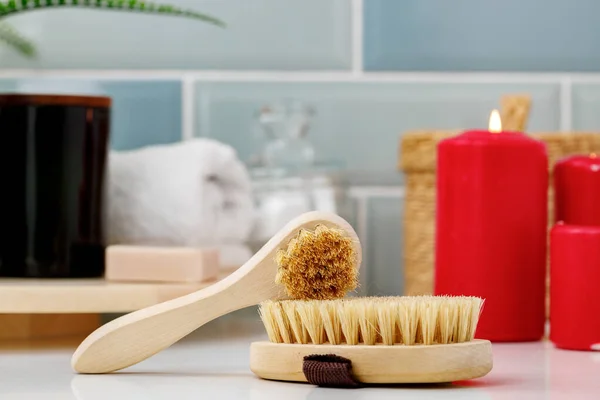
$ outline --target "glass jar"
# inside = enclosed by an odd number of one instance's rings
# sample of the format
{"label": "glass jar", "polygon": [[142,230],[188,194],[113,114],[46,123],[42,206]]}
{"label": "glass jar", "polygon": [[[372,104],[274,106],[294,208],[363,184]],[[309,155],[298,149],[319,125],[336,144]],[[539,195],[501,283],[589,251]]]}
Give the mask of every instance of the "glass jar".
{"label": "glass jar", "polygon": [[346,186],[341,164],[334,161],[317,161],[318,155],[308,136],[311,119],[315,114],[313,107],[298,101],[286,100],[279,103],[262,107],[258,113],[257,121],[259,126],[263,145],[250,168],[254,189],[256,208],[255,223],[250,245],[256,251],[288,222],[300,214],[314,210],[331,212],[346,217],[349,213],[349,205],[346,193]]}

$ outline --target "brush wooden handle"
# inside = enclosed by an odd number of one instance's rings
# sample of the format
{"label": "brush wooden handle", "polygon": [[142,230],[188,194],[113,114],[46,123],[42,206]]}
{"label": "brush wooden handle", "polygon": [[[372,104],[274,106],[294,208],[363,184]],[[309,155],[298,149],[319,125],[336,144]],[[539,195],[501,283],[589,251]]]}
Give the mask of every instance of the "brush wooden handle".
{"label": "brush wooden handle", "polygon": [[399,383],[439,383],[478,378],[490,372],[493,366],[491,341],[477,339],[469,342],[454,344],[403,346],[367,345],[289,344],[265,342],[256,342],[251,344],[250,353],[250,368],[258,376],[265,379],[286,381],[307,382],[303,372],[303,357],[316,354],[334,354],[349,359],[352,363],[352,373],[355,379],[364,383],[392,384]]}
{"label": "brush wooden handle", "polygon": [[128,367],[146,359],[168,347],[206,323],[227,313],[271,299],[285,299],[285,290],[274,283],[277,267],[274,260],[277,250],[284,247],[302,229],[313,230],[318,224],[343,230],[355,241],[359,267],[361,260],[361,252],[359,242],[355,232],[345,220],[334,214],[319,212],[308,212],[291,221],[270,240],[243,266],[228,277],[202,290],[162,303],[130,313],[107,323],[95,331],[82,342],[73,355],[71,364],[74,370],[80,373],[108,373]]}

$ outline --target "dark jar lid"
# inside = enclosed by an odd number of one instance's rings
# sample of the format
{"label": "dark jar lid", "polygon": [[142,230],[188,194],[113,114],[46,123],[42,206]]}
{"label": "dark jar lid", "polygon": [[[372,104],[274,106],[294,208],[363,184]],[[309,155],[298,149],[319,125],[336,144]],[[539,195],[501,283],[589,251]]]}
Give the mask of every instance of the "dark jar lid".
{"label": "dark jar lid", "polygon": [[16,106],[20,105],[31,106],[70,106],[93,107],[107,108],[111,106],[111,98],[104,96],[91,96],[69,95],[37,94],[16,94],[11,93],[7,94],[0,94],[0,106]]}

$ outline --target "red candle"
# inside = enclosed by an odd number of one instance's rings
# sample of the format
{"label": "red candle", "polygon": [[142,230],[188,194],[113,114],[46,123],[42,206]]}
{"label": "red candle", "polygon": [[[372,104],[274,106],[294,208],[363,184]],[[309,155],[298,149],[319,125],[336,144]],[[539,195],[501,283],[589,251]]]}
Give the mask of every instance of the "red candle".
{"label": "red candle", "polygon": [[554,174],[555,198],[555,221],[562,221],[567,224],[584,225],[595,225],[600,226],[600,159],[593,153],[592,155],[577,155],[566,158],[558,162],[555,167]]}
{"label": "red candle", "polygon": [[475,337],[496,341],[525,341],[542,339],[544,333],[545,315],[548,165],[546,149],[543,143],[518,132],[469,131],[441,142],[438,146],[435,275],[435,295],[475,295],[485,299],[484,307]]}
{"label": "red candle", "polygon": [[599,289],[600,275],[600,227],[558,224],[551,230],[550,261],[550,297],[550,340],[559,348],[582,350],[600,350],[600,293]]}

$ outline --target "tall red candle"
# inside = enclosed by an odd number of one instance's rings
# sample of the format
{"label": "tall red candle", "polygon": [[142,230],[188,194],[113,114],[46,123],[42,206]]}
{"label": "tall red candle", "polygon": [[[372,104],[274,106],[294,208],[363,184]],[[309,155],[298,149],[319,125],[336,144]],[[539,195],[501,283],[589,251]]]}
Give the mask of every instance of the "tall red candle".
{"label": "tall red candle", "polygon": [[482,297],[486,300],[475,337],[494,341],[525,341],[542,339],[544,331],[545,313],[548,164],[545,144],[521,133],[510,132],[470,131],[438,143],[437,175],[435,279],[435,295],[470,295]]}
{"label": "tall red candle", "polygon": [[559,348],[579,350],[600,350],[600,293],[598,289],[600,280],[600,227],[592,226],[582,226],[557,224],[551,231],[550,270],[551,275],[550,292],[551,296],[550,307],[550,340]]}
{"label": "tall red candle", "polygon": [[557,162],[554,171],[555,203],[555,222],[563,221],[568,224],[583,225],[593,225],[600,226],[600,160],[595,154],[590,155],[577,155],[566,158]]}

